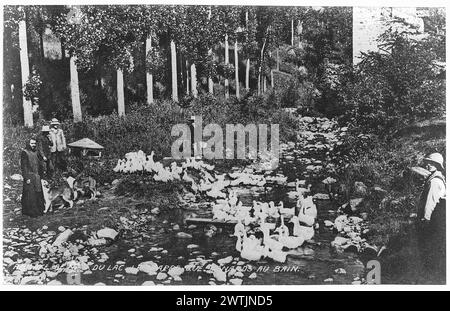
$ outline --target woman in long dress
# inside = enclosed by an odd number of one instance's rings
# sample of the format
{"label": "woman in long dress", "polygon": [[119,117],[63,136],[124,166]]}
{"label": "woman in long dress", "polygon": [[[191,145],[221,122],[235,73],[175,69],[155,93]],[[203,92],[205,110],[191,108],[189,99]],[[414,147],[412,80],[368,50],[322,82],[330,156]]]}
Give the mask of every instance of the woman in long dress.
{"label": "woman in long dress", "polygon": [[36,150],[36,140],[32,137],[24,150],[22,150],[21,157],[21,165],[23,180],[22,207],[22,214],[27,215],[31,217],[35,217],[43,215],[45,204],[42,188],[41,180],[42,168],[41,162],[39,161]]}

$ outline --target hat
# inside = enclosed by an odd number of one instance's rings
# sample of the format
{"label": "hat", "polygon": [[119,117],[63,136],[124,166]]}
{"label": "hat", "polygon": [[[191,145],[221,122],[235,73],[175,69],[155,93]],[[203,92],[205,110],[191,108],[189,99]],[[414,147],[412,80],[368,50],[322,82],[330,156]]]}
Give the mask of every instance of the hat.
{"label": "hat", "polygon": [[51,121],[51,125],[58,125],[61,123],[57,120],[59,119],[53,118]]}
{"label": "hat", "polygon": [[47,125],[43,125],[41,131],[44,132],[49,132],[50,131],[50,127]]}
{"label": "hat", "polygon": [[424,158],[424,161],[432,162],[438,164],[442,170],[444,169],[443,165],[444,161],[443,156],[439,153],[433,153]]}

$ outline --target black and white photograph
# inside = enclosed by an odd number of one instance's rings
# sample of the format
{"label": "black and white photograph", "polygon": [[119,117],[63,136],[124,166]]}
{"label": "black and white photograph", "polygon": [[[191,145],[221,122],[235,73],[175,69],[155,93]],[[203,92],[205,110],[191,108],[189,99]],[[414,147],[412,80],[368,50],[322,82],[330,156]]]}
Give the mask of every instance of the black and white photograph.
{"label": "black and white photograph", "polygon": [[2,4],[2,173],[1,177],[2,215],[2,285],[9,288],[140,287],[196,287],[236,289],[269,285],[298,285],[316,288],[344,288],[348,290],[389,285],[446,285],[446,6],[393,2],[393,6],[335,5],[312,6],[306,3],[248,2],[187,2],[171,3],[143,1],[134,4],[78,3],[64,2],[60,4]]}

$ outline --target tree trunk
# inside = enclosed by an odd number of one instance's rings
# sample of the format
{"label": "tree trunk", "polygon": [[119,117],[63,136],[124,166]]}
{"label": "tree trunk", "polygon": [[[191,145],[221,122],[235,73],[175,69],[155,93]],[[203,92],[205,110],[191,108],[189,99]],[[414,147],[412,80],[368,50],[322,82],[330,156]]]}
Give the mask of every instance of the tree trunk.
{"label": "tree trunk", "polygon": [[171,44],[171,59],[172,79],[172,99],[174,102],[178,102],[178,95],[177,76],[177,72],[176,53],[176,48],[175,43],[172,39]]}
{"label": "tree trunk", "polygon": [[[229,63],[229,57],[228,40],[228,35],[225,35],[225,65],[228,65]],[[225,79],[225,98],[228,99],[229,97],[229,82],[227,76]]]}
{"label": "tree trunk", "polygon": [[291,46],[294,46],[294,21],[292,18],[291,23]]}
{"label": "tree trunk", "polygon": [[302,31],[303,27],[302,29],[302,24],[300,20],[298,22],[297,31],[299,38],[299,44],[298,42],[299,48],[301,48],[301,37]]}
{"label": "tree trunk", "polygon": [[117,90],[118,110],[118,115],[120,116],[124,116],[125,114],[124,92],[123,72],[121,70],[117,70]]}
{"label": "tree trunk", "polygon": [[262,94],[261,93],[261,87],[262,71],[262,67],[264,56],[264,51],[266,43],[267,37],[267,32],[266,30],[266,35],[264,39],[263,45],[261,49],[260,57],[260,61],[258,77],[258,95]]}
{"label": "tree trunk", "polygon": [[[210,94],[214,94],[214,84],[211,76],[209,73],[208,80],[208,86],[209,92]],[[208,52],[211,56],[212,52],[212,49],[211,48]]]}
{"label": "tree trunk", "polygon": [[[27,44],[26,23],[24,19],[19,22],[19,36],[20,56],[21,70],[22,86],[22,90],[24,90],[30,74],[29,69],[29,64]],[[26,99],[24,95],[22,95],[23,100],[24,120],[24,125],[27,127],[32,127],[33,125],[32,105],[31,100]]]}
{"label": "tree trunk", "polygon": [[247,91],[249,90],[249,85],[250,69],[250,60],[251,59],[247,58],[246,65],[246,78],[245,82]]}
{"label": "tree trunk", "polygon": [[273,70],[271,70],[271,79],[270,77],[271,81],[271,87],[273,90],[274,86],[274,77]]}
{"label": "tree trunk", "polygon": [[236,39],[234,48],[235,64],[235,78],[236,92],[236,96],[239,100],[240,96],[239,81],[239,77],[238,64],[239,66],[238,59],[238,44]]}
{"label": "tree trunk", "polygon": [[[151,105],[154,101],[153,94],[153,76],[150,72],[146,71],[146,75],[147,93],[147,104]],[[151,49],[152,40],[151,42],[151,36],[149,36],[146,40],[146,58],[144,59],[147,59],[147,55]]]}
{"label": "tree trunk", "polygon": [[[273,70],[271,67],[270,74],[270,79],[271,87],[273,90]],[[270,50],[269,55],[271,57],[272,57],[272,53]],[[266,78],[267,80],[267,77]]]}
{"label": "tree trunk", "polygon": [[[251,59],[247,58],[246,63],[246,68],[245,87],[248,92],[249,90],[249,85],[250,67],[250,60]],[[248,16],[249,14],[248,9],[245,13],[246,27],[248,31]],[[248,37],[246,35],[247,39],[248,41]]]}
{"label": "tree trunk", "polygon": [[197,80],[196,67],[194,63],[191,66],[191,88],[192,94],[194,98],[197,98],[198,93],[197,90]]}
{"label": "tree trunk", "polygon": [[279,49],[278,47],[276,51],[277,55],[276,58],[277,56],[277,71],[281,70],[279,68],[280,61],[279,56]]}
{"label": "tree trunk", "polygon": [[188,96],[190,93],[190,86],[189,69],[189,65],[187,59],[185,62],[186,78],[186,95]]}
{"label": "tree trunk", "polygon": [[81,122],[82,120],[82,113],[80,99],[79,88],[78,75],[76,63],[76,58],[77,57],[73,56],[70,59],[70,80],[71,96],[73,116],[74,123]]}

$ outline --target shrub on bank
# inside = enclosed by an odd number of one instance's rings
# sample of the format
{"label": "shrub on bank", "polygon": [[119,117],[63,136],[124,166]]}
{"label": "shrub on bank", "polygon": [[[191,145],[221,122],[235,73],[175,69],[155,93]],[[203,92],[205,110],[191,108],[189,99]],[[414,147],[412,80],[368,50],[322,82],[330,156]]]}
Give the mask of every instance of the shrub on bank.
{"label": "shrub on bank", "polygon": [[[372,137],[364,139],[348,138],[341,150],[346,150],[348,158],[340,157],[341,161],[345,160],[346,164],[340,163],[340,181],[350,188],[357,182],[362,182],[371,190],[365,198],[362,211],[367,212],[369,217],[370,229],[369,237],[372,242],[380,246],[389,244],[392,237],[403,234],[412,221],[411,214],[416,213],[416,206],[421,190],[423,180],[409,171],[411,167],[420,165],[424,156],[429,153],[436,152],[445,153],[445,137],[438,136],[430,139],[429,133],[425,132],[420,136],[414,136],[398,137],[390,142]],[[358,139],[360,144],[355,143]]]}

